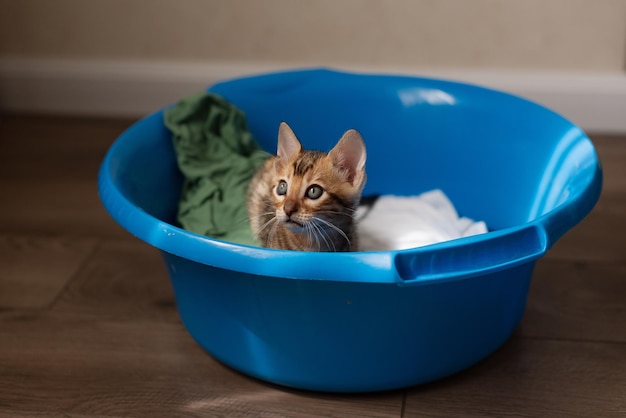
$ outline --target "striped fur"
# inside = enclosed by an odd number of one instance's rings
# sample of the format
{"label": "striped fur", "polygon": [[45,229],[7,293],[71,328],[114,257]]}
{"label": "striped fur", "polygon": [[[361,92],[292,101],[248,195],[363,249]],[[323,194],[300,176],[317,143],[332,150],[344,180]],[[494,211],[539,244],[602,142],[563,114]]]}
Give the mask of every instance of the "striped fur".
{"label": "striped fur", "polygon": [[366,177],[364,168],[366,156],[364,143],[359,133],[353,130],[347,131],[329,153],[303,150],[299,142],[287,124],[282,123],[279,130],[277,156],[270,157],[257,172],[250,184],[248,194],[248,213],[252,231],[264,247],[304,251],[358,251],[358,240],[354,218]]}

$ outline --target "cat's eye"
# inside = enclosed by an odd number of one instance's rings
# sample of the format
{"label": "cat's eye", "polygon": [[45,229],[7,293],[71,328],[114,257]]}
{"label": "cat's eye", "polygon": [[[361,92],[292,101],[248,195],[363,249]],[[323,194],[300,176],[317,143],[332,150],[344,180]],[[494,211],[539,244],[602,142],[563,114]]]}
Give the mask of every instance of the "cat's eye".
{"label": "cat's eye", "polygon": [[276,188],[276,193],[281,196],[286,194],[287,192],[288,186],[286,181],[282,180],[280,180]]}
{"label": "cat's eye", "polygon": [[321,197],[324,191],[322,187],[318,185],[312,185],[307,189],[306,193],[306,197],[310,199],[317,199]]}

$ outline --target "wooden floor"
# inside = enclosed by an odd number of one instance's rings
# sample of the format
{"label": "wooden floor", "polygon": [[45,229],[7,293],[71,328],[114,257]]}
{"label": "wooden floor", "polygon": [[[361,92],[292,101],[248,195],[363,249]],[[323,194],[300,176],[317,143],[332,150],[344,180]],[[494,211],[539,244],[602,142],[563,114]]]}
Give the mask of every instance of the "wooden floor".
{"label": "wooden floor", "polygon": [[590,216],[570,232],[537,265],[525,315],[513,337],[491,357],[464,372],[435,383],[394,392],[358,395],[321,394],[276,387],[239,374],[215,361],[194,342],[180,324],[166,271],[156,250],[129,235],[110,219],[98,201],[96,186],[96,171],[108,146],[132,121],[1,115],[0,128],[0,417],[309,417],[320,416],[351,417],[572,417],[626,417],[626,137],[592,135],[605,169],[604,195]]}

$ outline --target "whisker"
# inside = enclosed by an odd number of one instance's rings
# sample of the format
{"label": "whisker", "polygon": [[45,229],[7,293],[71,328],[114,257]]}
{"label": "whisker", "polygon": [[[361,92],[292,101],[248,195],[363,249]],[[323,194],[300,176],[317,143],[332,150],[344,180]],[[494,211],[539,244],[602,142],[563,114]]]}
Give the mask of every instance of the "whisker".
{"label": "whisker", "polygon": [[259,239],[261,234],[270,224],[274,222],[275,224],[272,228],[276,227],[276,223],[278,220],[275,216],[264,223],[255,234],[254,234],[257,239]]}
{"label": "whisker", "polygon": [[[268,234],[268,238],[267,243],[268,241],[268,247],[274,248],[278,248],[278,246],[277,245],[273,245],[274,237],[275,237],[278,225],[278,222],[274,222]],[[273,218],[272,220],[277,220],[277,218]]]}
{"label": "whisker", "polygon": [[[329,239],[334,253],[336,251],[336,247],[335,242],[329,234],[325,228],[323,228],[319,225],[317,225],[317,227],[320,232],[320,234],[326,243],[328,249],[331,249],[328,245]],[[327,236],[328,240],[326,238]]]}
{"label": "whisker", "polygon": [[238,227],[245,223],[249,223],[249,218],[248,216],[244,216],[235,220],[235,225]]}
{"label": "whisker", "polygon": [[317,217],[312,218],[316,221],[317,221],[321,222],[339,233],[346,241],[349,246],[351,246],[351,242],[349,238],[344,231],[332,223],[323,219],[324,218]]}
{"label": "whisker", "polygon": [[[320,238],[324,241],[325,245],[325,248],[330,249],[329,240],[328,242],[327,235],[323,229],[319,225],[314,222],[309,222],[310,228],[315,230],[315,235],[318,245],[318,250],[321,250],[321,243]],[[335,250],[335,246],[331,239],[330,244],[332,244],[333,250],[334,251]]]}
{"label": "whisker", "polygon": [[252,216],[248,216],[247,219],[250,222],[254,220],[263,220],[269,216],[270,217],[275,217],[275,212],[273,211],[267,211],[269,212],[264,212],[257,215]]}
{"label": "whisker", "polygon": [[[329,238],[333,248],[333,251],[337,251],[337,249],[335,243],[336,243],[335,241],[330,235],[327,231],[327,230],[322,228],[323,233]],[[348,244],[350,244],[349,240],[348,239]],[[346,238],[347,240],[347,237]]]}
{"label": "whisker", "polygon": [[305,230],[307,234],[307,241],[309,248],[313,249],[313,238],[314,238],[317,245],[318,250],[319,252],[320,247],[320,243],[318,235],[315,230],[315,226],[313,223],[309,222],[310,223],[305,224]]}

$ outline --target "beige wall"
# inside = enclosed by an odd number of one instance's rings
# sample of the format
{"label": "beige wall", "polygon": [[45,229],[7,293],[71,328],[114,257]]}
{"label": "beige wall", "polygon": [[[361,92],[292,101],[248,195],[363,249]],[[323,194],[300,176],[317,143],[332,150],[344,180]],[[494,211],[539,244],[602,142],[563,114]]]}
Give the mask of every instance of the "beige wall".
{"label": "beige wall", "polygon": [[0,57],[157,60],[276,62],[307,65],[350,65],[423,68],[428,67],[449,67],[597,71],[623,71],[626,63],[626,0],[261,0],[0,0]]}

